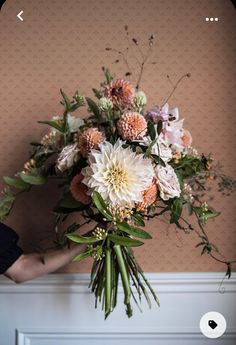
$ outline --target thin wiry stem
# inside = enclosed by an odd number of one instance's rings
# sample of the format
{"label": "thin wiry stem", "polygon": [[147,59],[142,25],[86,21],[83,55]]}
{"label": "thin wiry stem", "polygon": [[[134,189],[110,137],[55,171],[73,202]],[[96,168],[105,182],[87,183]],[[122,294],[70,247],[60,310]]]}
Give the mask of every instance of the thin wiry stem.
{"label": "thin wiry stem", "polygon": [[130,51],[132,55],[132,56],[136,61],[141,68],[141,63],[143,62],[140,62],[133,50],[133,45],[131,45],[129,33],[128,28],[126,31],[126,35],[127,45],[128,43],[127,51]]}
{"label": "thin wiry stem", "polygon": [[162,107],[167,103],[174,93],[178,86],[184,78],[189,78],[191,76],[190,73],[187,73],[180,77],[176,84],[174,85],[172,90],[168,97],[166,99],[161,106]]}
{"label": "thin wiry stem", "polygon": [[[149,46],[148,53],[147,51],[146,57],[144,57],[142,62],[140,72],[136,86],[136,90],[138,90],[140,86],[141,80],[143,75],[144,69],[144,67],[149,58],[151,54],[152,46]],[[138,47],[140,50],[139,46]]]}

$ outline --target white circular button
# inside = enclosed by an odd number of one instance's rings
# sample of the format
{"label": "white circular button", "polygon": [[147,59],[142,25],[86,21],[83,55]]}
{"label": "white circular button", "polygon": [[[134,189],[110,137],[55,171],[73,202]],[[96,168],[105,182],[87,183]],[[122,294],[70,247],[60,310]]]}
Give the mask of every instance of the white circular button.
{"label": "white circular button", "polygon": [[200,327],[202,334],[208,338],[218,338],[222,336],[225,332],[226,328],[226,321],[223,315],[217,312],[213,311],[212,311],[203,315],[200,321]]}

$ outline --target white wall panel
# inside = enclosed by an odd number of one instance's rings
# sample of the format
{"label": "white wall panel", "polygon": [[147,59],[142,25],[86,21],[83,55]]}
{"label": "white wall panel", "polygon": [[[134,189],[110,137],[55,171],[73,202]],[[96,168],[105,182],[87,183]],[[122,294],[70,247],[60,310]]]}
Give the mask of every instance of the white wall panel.
{"label": "white wall panel", "polygon": [[[220,285],[223,275],[222,273],[151,273],[147,276],[159,297],[161,305],[159,309],[154,303],[151,310],[143,303],[143,314],[134,306],[134,315],[130,320],[126,317],[122,302],[123,295],[120,288],[118,309],[116,309],[106,321],[100,308],[94,310],[94,296],[88,291],[89,274],[77,274],[49,275],[25,284],[16,285],[2,276],[0,280],[0,345],[119,345],[206,345],[210,344],[235,345],[236,341],[236,275],[222,284],[225,292],[221,293]],[[218,340],[211,340],[204,337],[199,331],[199,322],[202,315],[209,311],[218,311],[224,315],[228,325],[226,334]]]}

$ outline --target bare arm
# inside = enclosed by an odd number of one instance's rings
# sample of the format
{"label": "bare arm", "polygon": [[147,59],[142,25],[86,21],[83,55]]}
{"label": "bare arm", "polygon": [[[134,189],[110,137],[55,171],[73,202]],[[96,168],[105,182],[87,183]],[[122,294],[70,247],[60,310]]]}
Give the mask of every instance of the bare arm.
{"label": "bare arm", "polygon": [[85,249],[85,245],[74,245],[68,249],[58,249],[48,252],[40,254],[36,253],[21,255],[17,261],[5,272],[5,275],[16,283],[20,283],[25,281],[30,280],[45,274],[53,272],[60,268],[69,263],[79,254]]}

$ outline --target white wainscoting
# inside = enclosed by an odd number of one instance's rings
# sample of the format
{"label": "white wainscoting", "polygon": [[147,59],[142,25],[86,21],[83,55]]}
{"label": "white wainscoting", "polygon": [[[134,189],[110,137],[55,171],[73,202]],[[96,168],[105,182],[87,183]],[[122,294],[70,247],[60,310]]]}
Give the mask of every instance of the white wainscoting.
{"label": "white wainscoting", "polygon": [[[121,289],[119,290],[118,307],[106,321],[100,308],[94,310],[94,298],[88,289],[89,279],[89,274],[65,274],[49,275],[27,283],[16,285],[4,277],[0,277],[0,345],[142,345],[236,345],[236,274],[229,280],[225,280],[222,286],[220,286],[224,273],[148,273],[146,274],[160,300],[160,308],[153,303],[152,309],[148,308],[144,302],[142,306],[143,314],[134,305],[134,315],[130,320],[126,317],[122,302],[123,297]],[[199,322],[202,315],[209,311],[218,311],[225,316],[227,323],[227,331],[222,338],[215,340],[204,338],[199,329]]]}

